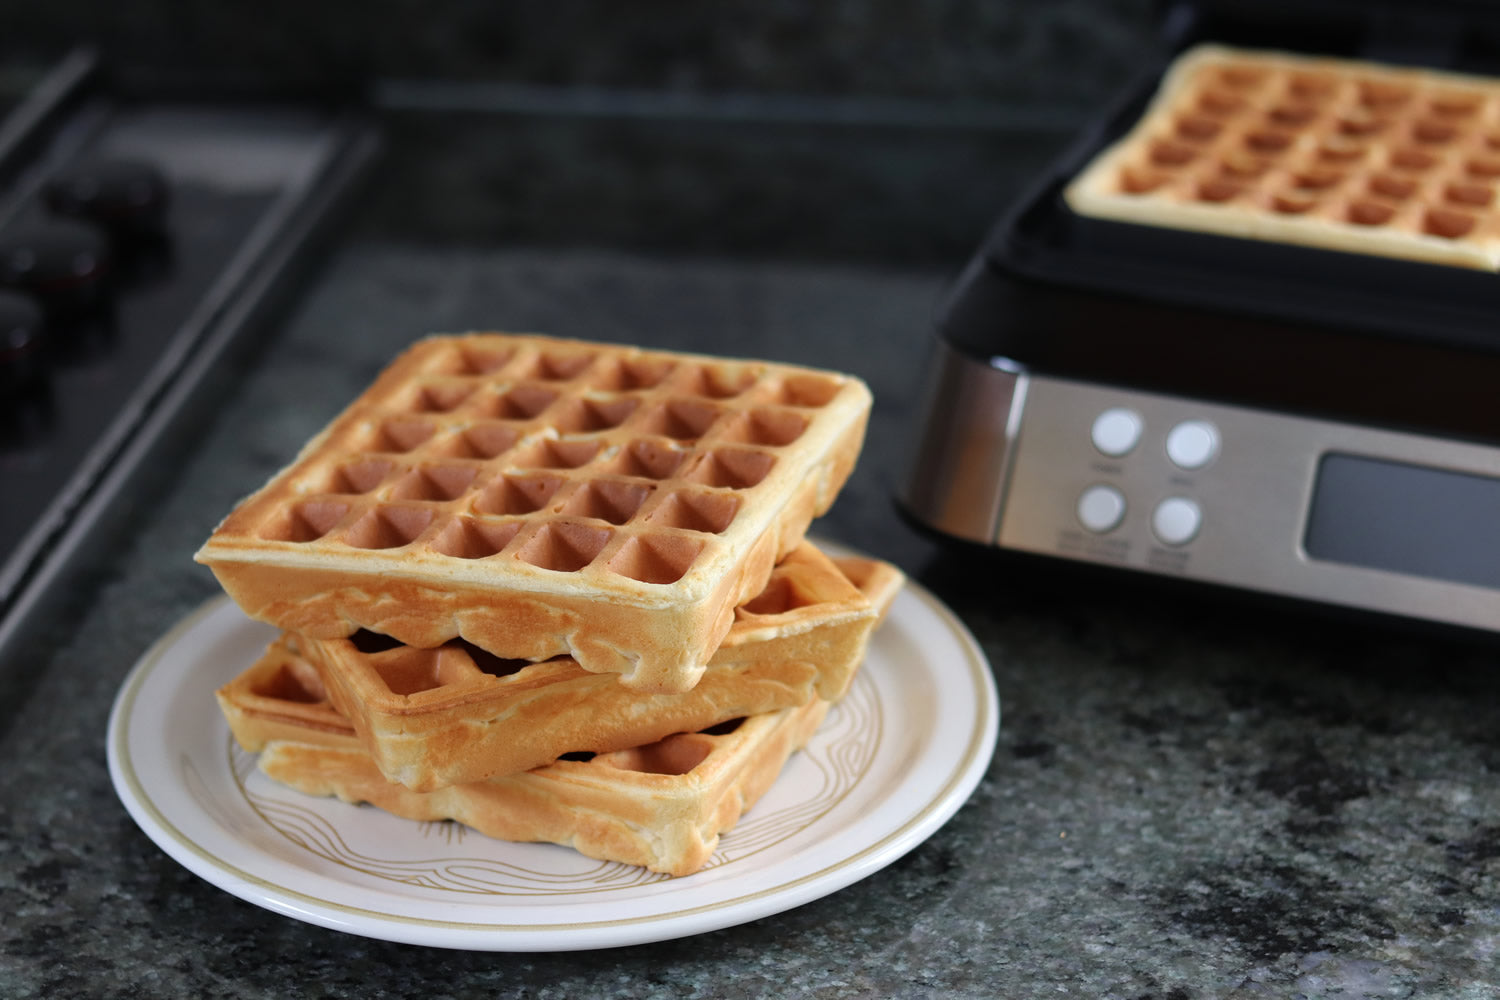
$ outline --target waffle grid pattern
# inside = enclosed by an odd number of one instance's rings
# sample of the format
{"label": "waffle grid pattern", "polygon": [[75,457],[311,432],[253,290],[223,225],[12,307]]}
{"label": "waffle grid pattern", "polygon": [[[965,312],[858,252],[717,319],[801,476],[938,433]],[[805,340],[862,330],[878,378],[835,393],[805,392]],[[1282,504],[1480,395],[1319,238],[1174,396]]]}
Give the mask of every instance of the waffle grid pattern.
{"label": "waffle grid pattern", "polygon": [[361,398],[337,430],[291,472],[288,499],[266,511],[252,533],[265,542],[295,546],[315,541],[332,549],[396,550],[465,561],[510,556],[537,568],[567,573],[602,572],[649,584],[673,583],[687,574],[703,550],[757,500],[757,490],[787,447],[797,441],[848,383],[839,376],[764,364],[721,362],[557,342],[483,336],[424,342],[413,378]]}
{"label": "waffle grid pattern", "polygon": [[1500,217],[1495,196],[1500,179],[1500,81],[1347,61],[1204,47],[1185,53],[1169,72],[1153,104],[1126,138],[1099,156],[1067,190],[1068,201],[1079,214],[1117,218],[1493,269],[1500,265]]}
{"label": "waffle grid pattern", "polygon": [[524,335],[475,334],[424,339],[404,352],[282,471],[227,516],[196,555],[250,617],[311,638],[336,639],[365,628],[426,649],[460,637],[496,656],[537,661],[567,653],[589,672],[613,673],[636,691],[679,692],[690,689],[732,625],[735,608],[761,591],[774,565],[799,544],[812,520],[830,507],[858,460],[871,404],[869,389],[855,377],[814,369]]}

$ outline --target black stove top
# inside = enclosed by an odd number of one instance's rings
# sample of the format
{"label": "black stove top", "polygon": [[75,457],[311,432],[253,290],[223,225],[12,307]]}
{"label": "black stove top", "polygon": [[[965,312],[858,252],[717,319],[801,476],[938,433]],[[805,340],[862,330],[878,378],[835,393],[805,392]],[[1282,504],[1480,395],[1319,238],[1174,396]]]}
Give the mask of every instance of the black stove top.
{"label": "black stove top", "polygon": [[292,103],[134,97],[113,91],[95,59],[74,55],[11,110],[0,129],[0,421],[0,654],[34,608],[129,498],[124,489],[143,457],[178,429],[213,379],[248,343],[257,322],[291,286],[299,257],[333,218],[334,210],[372,159],[377,144],[372,126],[361,115]]}

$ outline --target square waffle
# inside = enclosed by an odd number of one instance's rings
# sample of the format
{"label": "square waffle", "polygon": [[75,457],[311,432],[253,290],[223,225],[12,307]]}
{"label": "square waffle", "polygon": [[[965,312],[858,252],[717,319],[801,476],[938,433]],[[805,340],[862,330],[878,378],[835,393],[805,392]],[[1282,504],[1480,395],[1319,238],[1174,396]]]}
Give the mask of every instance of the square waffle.
{"label": "square waffle", "polygon": [[[679,733],[648,745],[597,755],[581,754],[526,772],[419,793],[385,779],[365,750],[352,725],[320,693],[315,669],[282,644],[277,644],[227,688],[230,726],[241,744],[263,746],[257,765],[268,777],[308,794],[368,803],[396,815],[420,821],[455,820],[495,839],[559,843],[594,858],[638,865],[673,875],[690,874],[708,861],[720,837],[771,786],[790,754],[805,744],[825,716],[829,703],[816,697],[801,706],[730,721],[703,732]],[[265,694],[251,711],[234,711],[236,691],[279,691],[280,711],[268,711]]]}
{"label": "square waffle", "polygon": [[894,566],[877,560],[853,557],[831,559],[806,541],[777,566],[765,591],[736,610],[735,624],[693,690],[679,694],[635,693],[609,676],[587,673],[568,657],[541,662],[500,661],[458,641],[430,650],[365,642],[366,634],[335,640],[312,640],[288,634],[277,641],[288,664],[302,659],[316,667],[318,676],[288,681],[273,675],[242,679],[219,694],[224,712],[276,714],[290,690],[302,689],[320,702],[325,696],[351,724],[383,777],[420,791],[532,769],[573,751],[613,752],[649,743],[674,733],[696,731],[731,719],[843,696],[865,652],[870,633],[888,609],[905,578]]}
{"label": "square waffle", "polygon": [[1500,176],[1500,80],[1346,60],[1241,50],[1209,45],[1189,50],[1172,65],[1148,109],[1128,134],[1095,158],[1065,190],[1066,201],[1078,215],[1487,270],[1500,268],[1500,214],[1495,195]]}
{"label": "square waffle", "polygon": [[412,345],[283,470],[224,519],[197,554],[247,615],[312,638],[337,639],[363,628],[427,649],[459,637],[495,656],[536,661],[568,653],[589,672],[614,673],[629,687],[650,691],[689,690],[733,623],[734,609],[763,590],[774,564],[798,545],[811,520],[830,506],[858,459],[872,398],[855,377],[814,369],[524,335],[473,334],[429,338]]}

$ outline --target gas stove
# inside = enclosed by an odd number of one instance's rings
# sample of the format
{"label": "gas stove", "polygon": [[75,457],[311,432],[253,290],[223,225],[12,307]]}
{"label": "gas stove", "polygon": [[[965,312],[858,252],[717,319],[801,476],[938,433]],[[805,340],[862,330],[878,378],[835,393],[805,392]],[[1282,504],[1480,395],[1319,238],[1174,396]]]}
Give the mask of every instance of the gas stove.
{"label": "gas stove", "polygon": [[82,50],[68,56],[8,111],[0,131],[0,546],[0,665],[45,601],[57,597],[80,557],[120,519],[125,492],[147,458],[167,447],[233,361],[252,348],[257,330],[292,288],[310,247],[328,230],[379,154],[379,131],[360,110],[240,96],[135,94],[114,83],[99,56]]}

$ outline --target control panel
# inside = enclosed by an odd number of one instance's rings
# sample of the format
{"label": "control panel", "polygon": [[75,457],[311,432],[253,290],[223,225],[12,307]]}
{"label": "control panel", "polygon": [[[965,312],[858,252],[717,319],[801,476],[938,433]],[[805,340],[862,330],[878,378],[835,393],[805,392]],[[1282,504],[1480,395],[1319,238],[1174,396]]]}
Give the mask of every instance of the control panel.
{"label": "control panel", "polygon": [[[1178,421],[1165,434],[1163,449],[1170,465],[1182,473],[1198,472],[1209,466],[1218,454],[1220,437],[1216,425],[1208,419],[1190,418]],[[1138,448],[1147,430],[1143,415],[1128,407],[1111,407],[1095,417],[1089,435],[1096,451],[1106,459],[1123,460]],[[1166,496],[1155,503],[1150,516],[1151,532],[1158,543],[1170,546],[1182,546],[1193,540],[1202,524],[1203,510],[1194,498],[1183,496]],[[1099,482],[1085,489],[1078,499],[1078,518],[1083,527],[1097,534],[1106,534],[1120,527],[1127,509],[1126,497],[1118,486]]]}
{"label": "control panel", "polygon": [[1500,548],[1500,448],[1040,376],[1021,375],[1025,385],[1009,453],[995,543],[1006,548],[1489,629],[1500,627],[1500,593],[1473,569],[1477,552]]}

